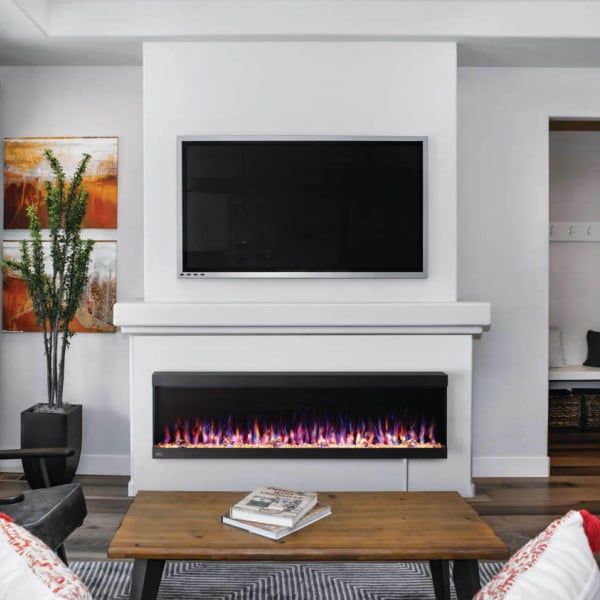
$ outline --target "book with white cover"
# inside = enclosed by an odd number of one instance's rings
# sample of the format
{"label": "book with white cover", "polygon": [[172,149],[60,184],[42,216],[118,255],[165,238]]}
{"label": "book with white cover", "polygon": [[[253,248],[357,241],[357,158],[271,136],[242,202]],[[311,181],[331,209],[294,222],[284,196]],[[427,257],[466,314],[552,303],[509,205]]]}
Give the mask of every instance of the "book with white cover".
{"label": "book with white cover", "polygon": [[225,514],[222,518],[223,523],[269,539],[278,540],[304,528],[330,515],[331,511],[330,507],[317,504],[311,511],[298,521],[295,527],[284,527],[275,525],[261,524],[252,522],[233,519]]}
{"label": "book with white cover", "polygon": [[317,504],[317,494],[292,491],[273,487],[267,487],[255,490],[233,506],[230,511],[230,517],[234,519],[288,527],[294,527],[303,516]]}

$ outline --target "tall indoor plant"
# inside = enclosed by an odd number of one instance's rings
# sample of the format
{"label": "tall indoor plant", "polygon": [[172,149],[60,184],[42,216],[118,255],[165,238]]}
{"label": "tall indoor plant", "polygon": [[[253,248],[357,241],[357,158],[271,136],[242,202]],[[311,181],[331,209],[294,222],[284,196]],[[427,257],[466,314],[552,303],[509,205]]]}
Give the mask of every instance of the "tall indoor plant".
{"label": "tall indoor plant", "polygon": [[[48,216],[48,255],[45,254],[40,221],[35,204],[27,206],[30,240],[21,240],[19,260],[4,260],[4,265],[20,275],[25,282],[36,318],[42,329],[47,379],[47,402],[36,404],[21,414],[21,447],[73,447],[76,455],[65,459],[52,459],[47,462],[51,482],[55,484],[70,482],[75,475],[81,451],[82,409],[81,404],[65,404],[63,399],[66,351],[74,334],[71,323],[79,307],[88,281],[90,256],[95,242],[81,238],[81,227],[87,208],[88,194],[82,182],[91,155],[84,154],[70,182],[66,178],[63,168],[51,150],[46,149],[44,153],[54,176],[54,181],[45,184],[45,206]],[[25,474],[32,487],[40,487],[44,484],[37,462],[24,461]]]}

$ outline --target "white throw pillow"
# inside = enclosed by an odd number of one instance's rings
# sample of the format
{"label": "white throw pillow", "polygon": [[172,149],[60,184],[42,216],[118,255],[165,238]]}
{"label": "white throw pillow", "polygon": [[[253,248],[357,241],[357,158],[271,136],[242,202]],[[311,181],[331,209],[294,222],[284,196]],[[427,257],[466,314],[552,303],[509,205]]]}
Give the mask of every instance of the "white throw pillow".
{"label": "white throw pillow", "polygon": [[565,366],[566,362],[564,354],[562,335],[561,329],[558,327],[550,327],[549,334],[549,367],[553,368]]}
{"label": "white throw pillow", "polygon": [[600,596],[600,572],[592,551],[598,551],[600,544],[600,521],[585,511],[571,511],[566,515],[549,525],[547,529],[535,538],[531,540],[508,561],[497,575],[475,596],[473,600],[598,600]]}
{"label": "white throw pillow", "polygon": [[88,589],[75,574],[70,571],[51,549],[25,529],[14,523],[10,517],[0,513],[0,600],[12,600],[19,598],[30,600],[93,600]]}

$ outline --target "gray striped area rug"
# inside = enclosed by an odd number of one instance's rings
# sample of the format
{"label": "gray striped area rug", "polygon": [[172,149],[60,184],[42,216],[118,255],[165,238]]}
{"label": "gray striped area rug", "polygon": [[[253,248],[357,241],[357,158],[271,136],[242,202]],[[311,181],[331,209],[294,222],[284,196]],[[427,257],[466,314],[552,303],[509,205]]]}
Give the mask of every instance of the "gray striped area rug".
{"label": "gray striped area rug", "polygon": [[[335,563],[203,562],[167,562],[158,594],[158,600],[275,600],[435,600],[428,563],[416,562],[388,563],[359,563],[353,562]],[[95,600],[126,600],[129,596],[132,563],[124,561],[73,561],[71,567],[89,588]],[[486,562],[480,564],[481,578],[483,584],[500,569],[501,563]]]}

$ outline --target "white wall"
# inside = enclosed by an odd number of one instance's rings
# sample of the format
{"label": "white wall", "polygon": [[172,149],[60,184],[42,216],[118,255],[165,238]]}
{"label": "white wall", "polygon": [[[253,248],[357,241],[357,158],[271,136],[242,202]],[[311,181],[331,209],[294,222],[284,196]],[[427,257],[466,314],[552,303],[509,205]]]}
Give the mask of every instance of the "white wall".
{"label": "white wall", "polygon": [[[146,300],[244,299],[263,300],[455,299],[454,166],[455,156],[454,45],[421,43],[335,44],[266,44],[196,44],[190,56],[188,44],[152,44],[147,47],[145,139],[146,163]],[[175,279],[175,135],[223,133],[321,133],[429,135],[431,144],[431,278],[424,281],[352,282],[186,282]],[[460,299],[492,301],[492,329],[474,344],[474,467],[476,475],[542,475],[546,472],[548,271],[548,116],[600,117],[600,69],[459,69],[459,167],[458,290]],[[119,230],[106,236],[118,239],[119,301],[142,296],[141,153],[141,70],[134,68],[0,68],[0,135],[119,135],[120,149]],[[128,450],[127,342],[118,335],[78,334],[69,355],[67,398],[85,404],[84,454],[96,472],[121,470]],[[36,334],[0,334],[0,439],[3,446],[18,444],[18,411],[39,400],[44,389],[41,345]],[[184,78],[193,82],[191,97],[177,92]]]}
{"label": "white wall", "polygon": [[[454,43],[358,42],[237,42],[215,43],[148,43],[144,50],[145,301],[243,300],[248,301],[394,301],[413,300],[452,301],[456,299],[456,49]],[[176,244],[176,135],[255,134],[344,135],[429,135],[429,278],[422,280],[278,280],[178,280]]]}
{"label": "white wall", "polygon": [[[27,136],[119,136],[119,183],[118,230],[89,230],[85,232],[96,239],[117,239],[118,301],[132,300],[143,295],[142,164],[142,72],[138,67],[0,67],[0,137]],[[107,473],[128,473],[129,467],[128,340],[118,334],[76,334],[67,361],[65,401],[84,404],[83,454],[80,472]],[[25,408],[45,399],[45,369],[40,333],[1,333],[0,338],[0,443],[2,447],[19,447],[19,412]],[[3,230],[3,239],[15,239],[23,233]]]}
{"label": "white wall", "polygon": [[[587,354],[586,334],[589,329],[600,330],[600,242],[552,242],[550,246],[550,324],[562,328],[565,357],[567,364],[582,364]],[[587,221],[600,222],[600,132],[551,132],[550,137],[550,221]]]}
{"label": "white wall", "polygon": [[458,290],[460,299],[484,299],[492,303],[492,329],[474,344],[474,475],[546,475],[548,466],[546,455],[547,423],[547,364],[549,252],[548,234],[549,216],[549,142],[548,117],[600,117],[600,69],[494,69],[462,68],[458,76],[459,166]]}

